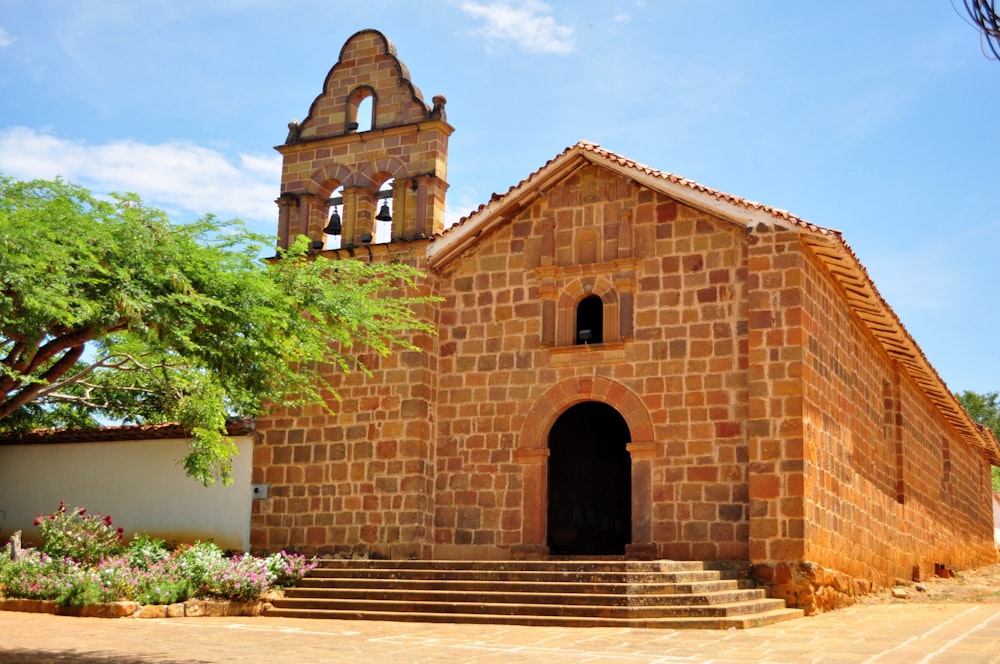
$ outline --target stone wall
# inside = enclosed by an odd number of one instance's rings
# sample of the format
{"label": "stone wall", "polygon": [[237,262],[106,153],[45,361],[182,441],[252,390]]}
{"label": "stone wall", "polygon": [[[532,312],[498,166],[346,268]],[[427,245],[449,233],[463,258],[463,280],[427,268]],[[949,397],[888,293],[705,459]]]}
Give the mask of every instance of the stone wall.
{"label": "stone wall", "polygon": [[[329,411],[317,406],[305,408],[277,408],[257,421],[262,442],[254,448],[253,482],[268,484],[268,499],[254,501],[251,519],[251,546],[256,551],[273,551],[284,548],[319,554],[360,554],[381,557],[429,557],[434,499],[433,434],[434,371],[436,367],[435,340],[431,335],[421,334],[411,339],[418,349],[395,352],[385,356],[371,354],[360,357],[368,372],[357,370],[347,373],[333,366],[326,367],[333,391],[329,395]],[[393,254],[382,244],[383,259],[421,264],[404,243]],[[434,294],[429,281],[408,294],[418,296]],[[434,321],[435,307],[424,305],[423,318]]]}
{"label": "stone wall", "polygon": [[[821,611],[853,603],[859,593],[890,586],[898,579],[920,579],[934,573],[935,565],[960,569],[995,563],[991,506],[982,500],[990,483],[989,465],[978,449],[969,446],[945,420],[904,370],[886,354],[883,347],[850,310],[827,273],[804,251],[798,252],[801,282],[801,349],[804,360],[796,370],[801,375],[803,502],[802,552],[797,555],[755,558],[754,577],[772,588],[772,592],[809,611]],[[782,464],[795,463],[785,451]]]}
{"label": "stone wall", "polygon": [[[474,251],[456,261],[441,277],[442,323],[440,338],[435,555],[495,556],[512,547],[545,545],[524,534],[540,516],[532,512],[547,499],[527,476],[544,473],[547,426],[574,401],[601,399],[623,413],[632,430],[633,484],[648,487],[633,502],[633,528],[650,528],[632,542],[652,545],[657,555],[680,559],[747,559],[747,454],[744,428],[746,390],[742,282],[745,277],[743,230],[709,217],[595,167],[588,167],[548,190],[546,197],[477,243]],[[577,345],[571,327],[576,304],[585,292],[601,295],[606,311],[602,346]]]}
{"label": "stone wall", "polygon": [[806,488],[803,429],[803,354],[801,332],[802,304],[802,249],[797,233],[758,224],[748,229],[748,414],[749,486],[749,558],[752,562],[802,560],[806,530],[804,499]]}
{"label": "stone wall", "polygon": [[767,588],[771,597],[785,600],[789,607],[802,608],[807,616],[849,606],[873,591],[873,583],[867,578],[854,578],[845,573],[824,567],[816,563],[807,561],[774,563],[761,563],[753,566],[750,574],[754,581]]}

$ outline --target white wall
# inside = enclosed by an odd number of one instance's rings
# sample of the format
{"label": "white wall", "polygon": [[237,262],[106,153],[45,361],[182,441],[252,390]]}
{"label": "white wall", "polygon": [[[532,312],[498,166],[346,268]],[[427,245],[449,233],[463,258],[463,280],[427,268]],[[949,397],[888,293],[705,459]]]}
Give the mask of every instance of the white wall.
{"label": "white wall", "polygon": [[994,524],[995,542],[998,547],[1000,547],[1000,493],[993,492],[993,514]]}
{"label": "white wall", "polygon": [[37,541],[38,529],[32,524],[36,515],[55,511],[63,499],[68,508],[79,507],[113,517],[113,525],[124,528],[126,538],[143,533],[170,541],[187,542],[212,540],[224,549],[248,551],[251,503],[252,437],[233,437],[240,454],[234,460],[232,472],[233,483],[225,487],[220,481],[208,488],[186,476],[179,461],[186,455],[188,440],[182,439],[45,444],[0,445],[0,546],[4,545],[15,530],[22,530],[25,543]]}

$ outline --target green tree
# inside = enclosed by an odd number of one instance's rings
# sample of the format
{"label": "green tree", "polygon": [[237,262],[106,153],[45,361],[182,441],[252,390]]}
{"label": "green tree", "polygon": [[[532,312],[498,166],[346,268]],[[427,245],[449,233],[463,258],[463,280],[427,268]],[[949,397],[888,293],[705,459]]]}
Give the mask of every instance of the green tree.
{"label": "green tree", "polygon": [[305,237],[270,261],[259,257],[273,245],[269,239],[248,232],[239,221],[222,222],[209,215],[191,224],[172,224],[163,211],[147,206],[134,194],[97,198],[84,188],[59,180],[26,182],[0,175],[0,430],[23,430],[39,426],[78,426],[110,421],[141,423],[180,422],[194,434],[184,465],[189,475],[209,485],[217,478],[229,481],[234,448],[224,436],[227,417],[254,417],[269,403],[288,405],[325,403],[331,366],[344,370],[365,370],[358,353],[386,353],[396,346],[412,347],[408,341],[415,332],[430,332],[416,308],[430,299],[420,295],[419,272],[400,264],[373,265],[354,260],[332,261],[309,253]]}
{"label": "green tree", "polygon": [[[955,395],[959,402],[965,409],[973,421],[991,429],[1000,440],[1000,392],[992,392],[981,394],[970,391],[965,391]],[[991,468],[993,491],[1000,491],[1000,468],[995,466]]]}

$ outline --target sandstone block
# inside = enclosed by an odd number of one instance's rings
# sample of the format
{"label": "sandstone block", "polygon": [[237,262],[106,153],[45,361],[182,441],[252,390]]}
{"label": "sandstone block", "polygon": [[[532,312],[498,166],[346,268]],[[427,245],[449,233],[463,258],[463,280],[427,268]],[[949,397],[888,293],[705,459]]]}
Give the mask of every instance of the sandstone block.
{"label": "sandstone block", "polygon": [[183,603],[184,609],[184,613],[186,617],[201,617],[205,615],[204,604],[201,600],[189,600]]}
{"label": "sandstone block", "polygon": [[166,618],[166,607],[163,605],[144,605],[139,611],[138,617],[144,619],[151,619]]}

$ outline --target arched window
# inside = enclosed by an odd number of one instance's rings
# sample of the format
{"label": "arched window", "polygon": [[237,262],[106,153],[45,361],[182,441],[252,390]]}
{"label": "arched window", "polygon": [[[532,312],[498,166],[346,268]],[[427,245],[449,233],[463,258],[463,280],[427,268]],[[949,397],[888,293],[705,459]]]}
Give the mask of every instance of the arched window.
{"label": "arched window", "polygon": [[357,112],[357,121],[358,125],[357,132],[363,132],[371,130],[374,126],[374,121],[373,117],[374,109],[374,96],[369,96],[360,101]]}
{"label": "arched window", "polygon": [[591,295],[584,298],[578,303],[576,313],[576,331],[575,344],[603,344],[603,302],[600,296]]}
{"label": "arched window", "polygon": [[373,89],[367,86],[363,86],[354,90],[348,98],[346,112],[346,129],[349,133],[369,131],[375,127],[375,94]]}

